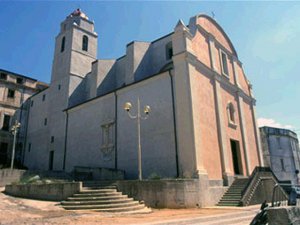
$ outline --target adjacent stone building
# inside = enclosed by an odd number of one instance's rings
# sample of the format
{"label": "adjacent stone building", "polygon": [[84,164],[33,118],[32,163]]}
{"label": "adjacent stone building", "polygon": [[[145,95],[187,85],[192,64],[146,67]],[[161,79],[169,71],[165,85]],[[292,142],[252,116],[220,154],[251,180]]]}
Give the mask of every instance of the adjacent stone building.
{"label": "adjacent stone building", "polygon": [[[10,132],[10,125],[16,120],[20,121],[25,119],[26,114],[26,108],[24,103],[29,97],[38,92],[46,88],[48,86],[44,83],[40,82],[35,79],[19,74],[13,72],[0,69],[0,167],[7,166],[10,162],[11,158],[12,140],[12,136]],[[18,142],[17,149],[18,153],[16,158],[20,160],[20,155],[23,147],[21,142]],[[19,110],[18,115],[15,115],[17,110]],[[22,138],[18,135],[18,141]]]}
{"label": "adjacent stone building", "polygon": [[280,181],[290,181],[294,184],[296,178],[295,174],[295,170],[300,170],[300,155],[299,144],[297,136],[292,130],[270,127],[263,127],[259,128],[260,132],[262,146],[263,156],[265,166],[270,167]]}
{"label": "adjacent stone building", "polygon": [[134,179],[138,178],[137,129],[136,120],[130,119],[123,107],[126,102],[132,102],[131,114],[137,114],[137,98],[141,103],[141,112],[146,104],[152,107],[148,119],[141,122],[142,170],[144,179],[154,174],[160,177],[198,178],[214,186],[222,187],[231,183],[235,176],[248,176],[256,166],[263,164],[255,115],[255,101],[251,92],[251,86],[244,73],[242,65],[230,40],[222,28],[213,19],[206,15],[198,15],[191,18],[188,27],[180,20],[171,33],[151,42],[134,41],[126,45],[126,54],[118,59],[97,59],[98,36],[94,29],[94,24],[81,10],[76,10],[61,23],[59,32],[55,40],[55,49],[50,87],[30,98],[30,109],[28,124],[25,165],[32,169],[73,171],[76,166],[89,167],[100,167],[124,170],[127,179]]}

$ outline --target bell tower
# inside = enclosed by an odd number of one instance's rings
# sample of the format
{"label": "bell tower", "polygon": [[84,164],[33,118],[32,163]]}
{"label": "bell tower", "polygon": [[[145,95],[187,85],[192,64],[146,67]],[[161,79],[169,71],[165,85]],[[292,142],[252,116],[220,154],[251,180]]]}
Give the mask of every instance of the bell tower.
{"label": "bell tower", "polygon": [[97,34],[94,30],[94,23],[88,19],[88,17],[79,9],[77,9],[68,16],[66,18],[61,24],[60,28],[60,32],[57,36],[55,42],[55,49],[53,62],[52,71],[51,83],[56,82],[60,80],[68,77],[72,75],[83,77],[91,70],[91,63],[96,60],[97,56]]}
{"label": "bell tower", "polygon": [[49,142],[48,147],[49,153],[45,153],[48,155],[53,151],[53,170],[65,170],[66,142],[66,131],[67,117],[64,111],[71,103],[73,104],[81,100],[81,95],[85,94],[80,92],[82,91],[77,89],[83,81],[84,77],[91,71],[92,62],[96,60],[97,54],[97,35],[94,31],[94,23],[79,9],[77,9],[68,16],[66,18],[61,24],[60,31],[55,40],[55,48],[52,69],[51,81],[47,96],[48,102],[48,106],[47,114],[48,124],[47,128],[48,140],[53,138],[54,142]]}

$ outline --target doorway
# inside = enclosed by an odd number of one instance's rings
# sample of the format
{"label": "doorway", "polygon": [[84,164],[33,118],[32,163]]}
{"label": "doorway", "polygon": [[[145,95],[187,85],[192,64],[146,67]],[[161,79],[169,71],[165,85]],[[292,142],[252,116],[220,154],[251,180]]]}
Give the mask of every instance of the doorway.
{"label": "doorway", "polygon": [[54,156],[54,151],[50,151],[49,156],[49,170],[53,170],[53,166]]}
{"label": "doorway", "polygon": [[0,165],[5,165],[7,162],[7,160],[8,156],[7,158],[8,148],[8,143],[1,142],[0,145]]}
{"label": "doorway", "polygon": [[230,140],[231,146],[232,159],[234,171],[235,176],[236,175],[241,175],[244,173],[242,172],[243,170],[241,156],[240,152],[239,143],[239,142],[234,140]]}

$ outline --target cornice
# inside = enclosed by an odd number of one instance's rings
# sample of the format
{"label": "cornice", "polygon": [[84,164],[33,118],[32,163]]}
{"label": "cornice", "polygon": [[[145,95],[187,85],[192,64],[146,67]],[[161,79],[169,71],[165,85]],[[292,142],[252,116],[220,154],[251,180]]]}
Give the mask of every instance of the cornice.
{"label": "cornice", "polygon": [[256,101],[253,97],[246,94],[241,88],[234,84],[230,83],[230,82],[226,76],[222,75],[216,71],[214,71],[210,68],[200,61],[199,61],[197,57],[191,53],[187,52],[185,52],[180,54],[185,54],[187,61],[192,65],[198,70],[204,70],[209,77],[210,75],[210,77],[224,86],[233,94],[237,93],[238,95],[239,96],[248,101],[249,101],[255,105]]}

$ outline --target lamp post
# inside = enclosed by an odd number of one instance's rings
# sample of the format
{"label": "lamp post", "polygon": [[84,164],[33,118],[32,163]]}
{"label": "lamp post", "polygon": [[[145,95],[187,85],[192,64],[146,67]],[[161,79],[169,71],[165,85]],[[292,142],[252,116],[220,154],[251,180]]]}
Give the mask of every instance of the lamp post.
{"label": "lamp post", "polygon": [[11,131],[14,137],[13,140],[13,147],[12,151],[11,164],[11,170],[13,169],[14,163],[15,153],[16,137],[19,127],[20,129],[21,124],[16,120],[14,125],[12,126]]}
{"label": "lamp post", "polygon": [[137,119],[137,123],[138,141],[138,166],[139,180],[142,180],[142,160],[141,143],[141,138],[140,123],[141,119],[146,120],[151,110],[150,106],[146,105],[145,104],[144,109],[143,111],[145,115],[146,116],[142,116],[141,113],[140,104],[140,100],[138,96],[137,103],[137,115],[132,115],[130,112],[132,105],[130,102],[126,102],[124,106],[124,110],[127,111],[128,115],[131,119]]}

